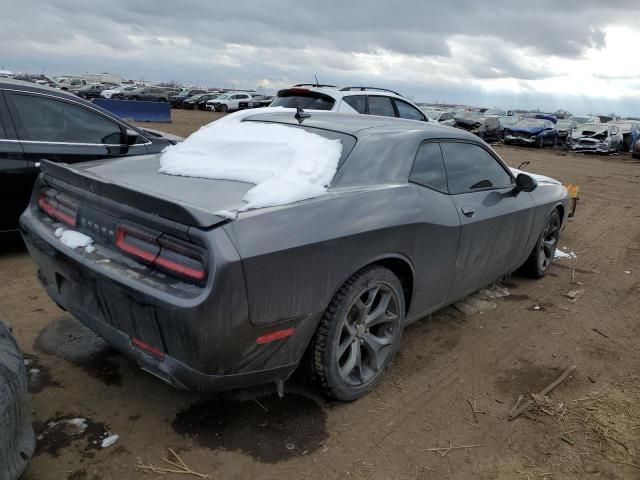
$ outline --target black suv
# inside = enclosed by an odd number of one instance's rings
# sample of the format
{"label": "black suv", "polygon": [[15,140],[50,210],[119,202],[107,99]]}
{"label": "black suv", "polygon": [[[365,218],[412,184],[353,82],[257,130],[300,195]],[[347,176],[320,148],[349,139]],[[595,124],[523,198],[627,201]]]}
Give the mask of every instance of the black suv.
{"label": "black suv", "polygon": [[28,204],[33,184],[40,171],[39,163],[43,158],[56,162],[72,163],[121,156],[141,155],[159,152],[168,145],[175,144],[181,138],[160,132],[137,128],[109,112],[70,93],[26,82],[4,79],[0,79],[0,206],[0,232],[18,229],[18,217]]}

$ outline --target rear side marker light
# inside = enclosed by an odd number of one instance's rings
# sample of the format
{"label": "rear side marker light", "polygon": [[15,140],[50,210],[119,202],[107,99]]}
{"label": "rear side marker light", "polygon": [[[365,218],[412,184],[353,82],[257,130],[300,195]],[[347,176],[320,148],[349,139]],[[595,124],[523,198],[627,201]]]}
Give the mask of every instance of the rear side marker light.
{"label": "rear side marker light", "polygon": [[292,336],[295,332],[295,327],[291,327],[286,329],[277,331],[257,337],[257,344],[264,344],[273,341],[285,338]]}
{"label": "rear side marker light", "polygon": [[72,227],[76,227],[77,205],[70,198],[65,195],[59,194],[57,195],[46,192],[41,192],[38,198],[38,205],[41,210],[49,216],[66,224]]}
{"label": "rear side marker light", "polygon": [[132,344],[136,347],[145,352],[155,357],[164,358],[165,353],[158,349],[138,339],[134,338],[132,340]]}

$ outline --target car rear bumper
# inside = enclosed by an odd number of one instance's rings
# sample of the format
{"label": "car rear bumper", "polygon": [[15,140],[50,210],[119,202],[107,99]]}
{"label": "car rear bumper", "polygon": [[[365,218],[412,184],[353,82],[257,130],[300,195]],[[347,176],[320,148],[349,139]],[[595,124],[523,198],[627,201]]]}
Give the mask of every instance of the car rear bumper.
{"label": "car rear bumper", "polygon": [[[321,312],[285,320],[262,328],[250,323],[241,299],[232,289],[218,290],[218,300],[205,292],[203,300],[177,298],[162,292],[155,294],[136,282],[135,277],[114,278],[114,263],[99,264],[81,249],[73,250],[61,244],[47,226],[27,210],[21,218],[23,239],[38,268],[38,278],[51,298],[61,307],[147,371],[178,388],[203,391],[219,391],[255,385],[286,378],[293,372],[301,359],[320,319]],[[266,343],[258,341],[265,335],[288,329],[295,330],[291,336]],[[220,281],[244,293],[244,286],[229,276]],[[221,300],[234,305],[220,307]]]}

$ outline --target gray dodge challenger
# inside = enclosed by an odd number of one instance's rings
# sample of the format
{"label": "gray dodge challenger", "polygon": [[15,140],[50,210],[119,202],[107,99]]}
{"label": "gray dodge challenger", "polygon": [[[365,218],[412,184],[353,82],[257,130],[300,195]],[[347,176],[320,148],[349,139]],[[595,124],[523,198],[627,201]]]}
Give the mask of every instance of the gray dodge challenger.
{"label": "gray dodge challenger", "polygon": [[[399,348],[403,327],[517,270],[541,278],[552,263],[559,236],[567,218],[568,192],[555,180],[510,169],[488,145],[472,134],[453,128],[396,118],[316,112],[270,112],[248,113],[238,124],[253,127],[276,125],[283,153],[289,137],[303,132],[341,145],[334,173],[321,194],[286,204],[247,209],[246,194],[256,185],[247,181],[161,174],[162,154],[66,165],[44,161],[29,206],[20,219],[23,238],[38,268],[38,278],[54,301],[149,372],[179,388],[213,392],[275,381],[280,393],[284,381],[299,367],[304,368],[332,398],[351,402],[372,390],[381,380]],[[242,148],[252,145],[249,136]],[[251,160],[259,165],[260,154]]]}

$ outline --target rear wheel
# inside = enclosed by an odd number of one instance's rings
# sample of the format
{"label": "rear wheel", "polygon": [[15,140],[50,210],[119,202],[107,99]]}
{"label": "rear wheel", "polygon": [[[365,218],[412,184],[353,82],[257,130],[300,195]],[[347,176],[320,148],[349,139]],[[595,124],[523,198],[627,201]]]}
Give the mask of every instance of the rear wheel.
{"label": "rear wheel", "polygon": [[554,209],[550,215],[544,228],[532,252],[527,260],[521,268],[522,273],[533,278],[539,278],[543,277],[553,261],[557,247],[560,233],[561,219],[558,209]]}
{"label": "rear wheel", "polygon": [[392,362],[400,344],[404,319],[405,306],[402,286],[396,276],[386,268],[376,266],[363,269],[350,278],[338,291],[324,314],[311,347],[312,372],[328,396],[343,401],[352,401],[361,397],[376,387]]}

